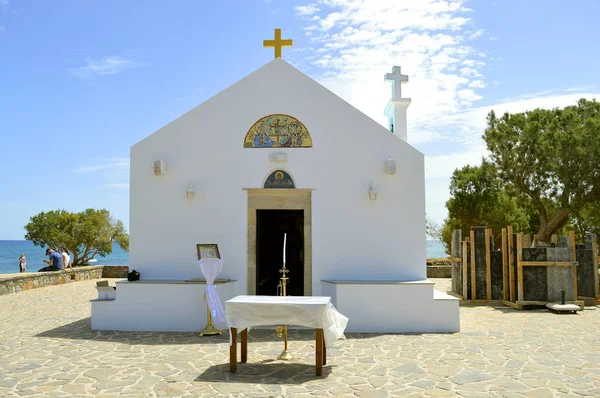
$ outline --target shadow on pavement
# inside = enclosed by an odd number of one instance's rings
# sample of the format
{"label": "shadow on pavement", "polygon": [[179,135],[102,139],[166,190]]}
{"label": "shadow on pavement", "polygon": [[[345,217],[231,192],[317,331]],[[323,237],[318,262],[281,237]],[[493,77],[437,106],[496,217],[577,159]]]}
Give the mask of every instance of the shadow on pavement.
{"label": "shadow on pavement", "polygon": [[[199,332],[176,332],[120,331],[97,331],[91,330],[91,318],[87,317],[37,334],[36,337],[41,337],[65,339],[103,341],[134,345],[138,344],[149,345],[212,344],[229,344],[229,333],[225,329],[223,335],[207,336],[199,336]],[[256,342],[275,342],[279,340],[273,327],[269,329],[254,329],[250,331],[248,339],[249,343]],[[315,330],[298,330],[290,329],[288,335],[290,341],[315,341]]]}
{"label": "shadow on pavement", "polygon": [[266,360],[256,363],[238,363],[236,374],[229,373],[229,364],[214,365],[208,368],[193,381],[200,382],[220,382],[224,383],[273,384],[300,384],[314,380],[323,380],[331,374],[333,366],[327,365],[323,367],[323,376],[315,376],[315,366],[309,364],[287,363],[281,361],[271,360]]}
{"label": "shadow on pavement", "polygon": [[40,337],[66,339],[103,341],[134,345],[139,344],[147,345],[194,344],[211,344],[228,343],[229,336],[226,330],[222,335],[200,337],[198,332],[166,332],[116,331],[97,331],[91,330],[91,318],[89,317],[42,332],[35,336]]}

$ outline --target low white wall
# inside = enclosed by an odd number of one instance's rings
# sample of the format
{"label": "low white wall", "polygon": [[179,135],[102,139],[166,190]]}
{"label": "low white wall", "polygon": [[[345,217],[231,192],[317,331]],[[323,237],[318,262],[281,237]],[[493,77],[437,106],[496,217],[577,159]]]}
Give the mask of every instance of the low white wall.
{"label": "low white wall", "polygon": [[323,292],[332,297],[332,302],[338,311],[350,319],[346,331],[351,332],[369,332],[392,333],[421,332],[460,332],[459,309],[459,299],[434,290],[434,283],[427,281],[390,283],[391,284],[361,282],[360,284],[354,283],[332,283],[323,281]]}
{"label": "low white wall", "polygon": [[[91,324],[92,330],[150,331],[191,332],[199,332],[207,324],[207,308],[203,296],[207,288],[204,283],[164,282],[155,282],[151,283],[122,281],[117,283],[116,300],[92,300],[92,317]],[[236,281],[215,285],[220,298],[223,302],[238,295],[239,282]],[[217,325],[216,326],[226,330],[226,325]]]}
{"label": "low white wall", "polygon": [[[347,332],[403,333],[408,332],[456,332],[460,331],[459,312],[459,300],[446,294],[433,290],[434,282],[421,281],[383,284],[366,282],[356,283],[336,283],[322,282],[323,295],[331,297],[332,302],[339,312],[349,318]],[[116,300],[92,300],[92,330],[199,332],[206,324],[206,304],[203,299],[205,284],[170,281],[158,282],[123,282],[117,282]],[[235,281],[216,285],[217,292],[223,302],[240,294],[240,281]],[[224,323],[216,326],[222,329],[228,328]]]}

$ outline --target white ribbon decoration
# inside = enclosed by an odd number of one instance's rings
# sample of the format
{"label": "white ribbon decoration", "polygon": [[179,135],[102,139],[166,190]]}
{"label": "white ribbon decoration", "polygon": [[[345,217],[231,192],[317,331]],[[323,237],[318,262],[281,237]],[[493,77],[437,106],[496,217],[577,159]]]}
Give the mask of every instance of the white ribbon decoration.
{"label": "white ribbon decoration", "polygon": [[218,274],[222,271],[223,265],[223,260],[217,258],[201,259],[196,259],[206,280],[206,300],[213,319],[218,323],[225,323],[225,311],[219,297],[215,287],[214,282]]}

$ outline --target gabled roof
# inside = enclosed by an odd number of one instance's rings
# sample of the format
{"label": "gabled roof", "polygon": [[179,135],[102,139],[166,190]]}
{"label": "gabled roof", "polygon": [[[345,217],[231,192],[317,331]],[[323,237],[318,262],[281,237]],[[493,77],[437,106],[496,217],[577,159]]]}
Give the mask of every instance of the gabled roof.
{"label": "gabled roof", "polygon": [[393,134],[386,128],[344,100],[334,93],[299,70],[287,62],[280,58],[275,59],[221,91],[176,119],[142,140],[135,144],[132,148],[154,135],[159,134],[170,125],[189,114],[201,110],[203,106],[226,97],[232,92],[238,92],[237,88],[247,85],[249,89],[268,82],[271,84],[284,84],[292,79],[305,80],[301,82],[304,85],[312,85],[317,91],[321,91],[322,95],[329,101],[335,101],[343,104],[348,107],[348,112],[358,112],[366,119],[372,122],[375,134],[385,134],[389,137],[395,137],[400,142],[418,152],[414,147]]}

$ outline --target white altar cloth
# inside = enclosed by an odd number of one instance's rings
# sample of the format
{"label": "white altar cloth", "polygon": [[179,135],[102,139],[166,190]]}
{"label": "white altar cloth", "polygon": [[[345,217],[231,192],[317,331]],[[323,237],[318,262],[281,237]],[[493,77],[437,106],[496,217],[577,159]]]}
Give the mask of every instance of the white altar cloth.
{"label": "white altar cloth", "polygon": [[330,346],[342,336],[348,322],[348,318],[338,312],[333,305],[330,297],[308,296],[257,296],[239,295],[225,302],[227,325],[231,328],[237,328],[238,333],[249,327],[255,326],[278,325],[291,325],[304,326],[317,329],[323,329],[326,346]]}

